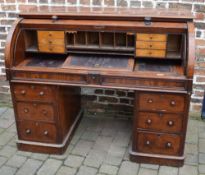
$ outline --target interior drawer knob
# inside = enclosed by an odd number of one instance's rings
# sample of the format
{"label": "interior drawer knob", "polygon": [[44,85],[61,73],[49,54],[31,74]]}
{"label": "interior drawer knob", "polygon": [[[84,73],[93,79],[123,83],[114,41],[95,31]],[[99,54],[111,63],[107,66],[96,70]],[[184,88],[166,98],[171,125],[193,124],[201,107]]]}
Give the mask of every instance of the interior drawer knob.
{"label": "interior drawer knob", "polygon": [[25,89],[24,91],[23,89],[21,92],[22,95],[25,95],[26,93]]}
{"label": "interior drawer knob", "polygon": [[168,121],[168,126],[173,126],[174,124],[174,122],[172,121]]}
{"label": "interior drawer knob", "polygon": [[30,129],[26,129],[26,134],[31,134],[31,130]]}
{"label": "interior drawer knob", "polygon": [[152,122],[152,120],[151,119],[147,119],[147,124],[151,124]]}
{"label": "interior drawer knob", "polygon": [[39,93],[40,96],[44,96],[45,93],[42,91]]}
{"label": "interior drawer knob", "polygon": [[47,136],[48,135],[48,131],[46,131],[48,130],[44,131],[44,135]]}
{"label": "interior drawer knob", "polygon": [[176,104],[177,103],[173,100],[170,102],[171,106],[175,106]]}
{"label": "interior drawer knob", "polygon": [[148,139],[145,144],[148,145],[150,145],[150,141]]}
{"label": "interior drawer knob", "polygon": [[147,103],[148,102],[149,103],[153,103],[153,100],[152,99],[148,99]]}
{"label": "interior drawer knob", "polygon": [[24,113],[28,113],[29,112],[28,108],[24,108]]}
{"label": "interior drawer knob", "polygon": [[166,146],[167,148],[171,148],[172,147],[172,143],[168,142],[167,141]]}

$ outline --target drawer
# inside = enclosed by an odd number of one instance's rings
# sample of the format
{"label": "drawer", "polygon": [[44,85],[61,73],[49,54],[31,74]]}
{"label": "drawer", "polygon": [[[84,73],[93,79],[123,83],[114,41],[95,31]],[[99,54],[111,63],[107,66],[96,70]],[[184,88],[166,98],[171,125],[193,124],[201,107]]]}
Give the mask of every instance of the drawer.
{"label": "drawer", "polygon": [[136,41],[136,48],[139,49],[158,49],[165,50],[166,48],[166,42],[159,42],[145,41]]}
{"label": "drawer", "polygon": [[39,44],[39,46],[38,47],[40,52],[56,53],[65,53],[65,46],[64,45],[60,45],[46,44],[48,45]]}
{"label": "drawer", "polygon": [[138,103],[139,101],[139,107],[138,105],[139,110],[160,111],[175,112],[183,112],[185,108],[185,96],[183,95],[170,94],[156,93],[139,93],[139,98]]}
{"label": "drawer", "polygon": [[16,100],[27,101],[33,101],[33,100],[49,102],[53,102],[54,99],[55,101],[55,97],[56,87],[44,85],[25,84],[13,84],[12,86],[14,94],[14,96]]}
{"label": "drawer", "polygon": [[18,102],[16,103],[17,111],[17,115],[19,120],[31,120],[48,121],[54,121],[54,107],[52,105],[48,104],[41,103],[29,102]]}
{"label": "drawer", "polygon": [[137,117],[137,128],[147,129],[152,130],[166,132],[180,132],[182,129],[183,120],[183,116],[179,114],[167,114],[159,112],[159,113],[141,112],[139,112],[136,117]]}
{"label": "drawer", "polygon": [[53,39],[63,39],[64,41],[65,34],[64,36],[64,31],[37,31],[38,40],[39,42],[42,38]]}
{"label": "drawer", "polygon": [[138,132],[136,136],[136,148],[138,152],[155,154],[159,154],[174,155],[179,155],[180,153],[180,148],[182,139],[181,136],[173,134],[160,134],[148,132]]}
{"label": "drawer", "polygon": [[21,121],[23,122],[18,122],[17,125],[19,136],[20,139],[24,140],[40,142],[52,143],[56,143],[57,137],[57,133],[56,126],[52,124],[40,122],[26,121]]}
{"label": "drawer", "polygon": [[38,42],[39,45],[45,45],[43,44],[48,45],[59,45],[64,47],[65,43],[64,44],[64,39],[55,39],[41,38]]}
{"label": "drawer", "polygon": [[149,34],[141,33],[137,33],[136,36],[136,40],[139,41],[161,41],[166,42],[167,40],[167,35],[165,34]]}
{"label": "drawer", "polygon": [[158,50],[144,49],[136,49],[136,56],[138,57],[142,56],[140,57],[165,57],[166,53],[166,50]]}

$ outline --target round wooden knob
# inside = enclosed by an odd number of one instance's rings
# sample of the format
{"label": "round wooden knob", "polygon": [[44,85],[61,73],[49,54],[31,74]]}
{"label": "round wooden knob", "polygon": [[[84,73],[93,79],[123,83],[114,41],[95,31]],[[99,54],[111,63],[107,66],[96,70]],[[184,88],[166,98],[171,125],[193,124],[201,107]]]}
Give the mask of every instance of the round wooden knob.
{"label": "round wooden knob", "polygon": [[169,149],[170,148],[172,147],[172,144],[169,142],[167,142],[166,145]]}
{"label": "round wooden knob", "polygon": [[168,126],[173,126],[174,124],[174,122],[170,120],[169,122],[168,120]]}
{"label": "round wooden knob", "polygon": [[26,129],[26,134],[31,134],[31,130],[30,129]]}
{"label": "round wooden knob", "polygon": [[151,119],[147,119],[147,124],[151,124],[152,122],[152,120]]}
{"label": "round wooden knob", "polygon": [[49,40],[49,44],[52,44],[52,42],[53,41]]}
{"label": "round wooden knob", "polygon": [[148,139],[146,142],[146,145],[150,145],[150,141]]}
{"label": "round wooden knob", "polygon": [[25,95],[26,93],[25,89],[24,91],[23,89],[21,92],[22,95]]}
{"label": "round wooden knob", "polygon": [[54,49],[50,48],[48,49],[51,51]]}
{"label": "round wooden knob", "polygon": [[150,49],[152,46],[153,45],[150,45]]}
{"label": "round wooden knob", "polygon": [[148,99],[147,103],[148,102],[149,103],[153,103],[153,100],[152,99]]}
{"label": "round wooden knob", "polygon": [[48,111],[44,110],[41,112],[45,115],[48,113],[46,112]]}
{"label": "round wooden knob", "polygon": [[24,108],[24,113],[28,113],[30,111],[26,108]]}
{"label": "round wooden knob", "polygon": [[36,107],[38,105],[35,103],[33,103],[33,106]]}
{"label": "round wooden knob", "polygon": [[44,131],[44,135],[47,136],[48,135],[48,131],[46,131],[48,130]]}
{"label": "round wooden knob", "polygon": [[39,94],[40,96],[44,96],[44,92],[42,90]]}
{"label": "round wooden knob", "polygon": [[173,100],[170,102],[171,106],[175,106],[176,104],[177,103]]}

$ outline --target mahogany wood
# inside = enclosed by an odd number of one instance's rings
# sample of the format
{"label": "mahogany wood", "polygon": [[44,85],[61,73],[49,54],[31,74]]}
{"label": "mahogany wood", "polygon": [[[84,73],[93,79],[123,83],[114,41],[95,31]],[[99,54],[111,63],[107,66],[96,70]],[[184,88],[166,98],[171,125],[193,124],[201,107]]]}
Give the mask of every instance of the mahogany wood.
{"label": "mahogany wood", "polygon": [[20,13],[20,17],[14,24],[8,36],[5,50],[7,79],[10,83],[18,134],[18,149],[27,151],[58,154],[62,154],[66,148],[82,115],[80,96],[80,87],[90,87],[135,90],[132,147],[130,151],[130,157],[134,162],[153,163],[163,165],[182,166],[184,159],[184,148],[193,76],[195,52],[193,16],[188,12],[168,9],[164,10],[136,9],[121,8],[117,9],[107,8],[89,8],[59,7],[53,8],[39,7],[35,9]]}

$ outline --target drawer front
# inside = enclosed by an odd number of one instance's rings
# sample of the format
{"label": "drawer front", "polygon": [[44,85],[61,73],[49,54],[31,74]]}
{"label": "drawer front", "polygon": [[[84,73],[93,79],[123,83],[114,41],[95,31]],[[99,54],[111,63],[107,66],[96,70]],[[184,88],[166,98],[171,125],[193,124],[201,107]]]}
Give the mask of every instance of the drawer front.
{"label": "drawer front", "polygon": [[64,31],[37,31],[38,40],[39,42],[42,38],[53,39],[64,39]]}
{"label": "drawer front", "polygon": [[166,42],[159,42],[145,41],[137,41],[136,44],[136,48],[143,49],[158,49],[165,50],[166,48]]}
{"label": "drawer front", "polygon": [[21,120],[31,120],[48,121],[54,121],[54,108],[53,106],[49,104],[31,102],[17,102],[16,107],[17,105],[17,111],[18,119]]}
{"label": "drawer front", "polygon": [[148,153],[155,154],[159,154],[174,155],[178,155],[180,154],[181,138],[179,135],[171,134],[159,134],[148,132],[138,132],[136,137],[136,148],[138,152]]}
{"label": "drawer front", "polygon": [[147,129],[152,130],[166,132],[179,132],[182,130],[182,126],[183,116],[178,114],[173,114],[157,113],[143,112],[139,112],[136,117],[137,117],[137,128]]}
{"label": "drawer front", "polygon": [[165,57],[166,55],[166,51],[164,50],[158,50],[144,49],[136,49],[136,56],[141,57],[139,56],[144,57]]}
{"label": "drawer front", "polygon": [[157,93],[139,93],[139,101],[138,99],[139,105],[139,110],[146,110],[159,111],[176,112],[183,112],[185,107],[185,96],[181,95]]}
{"label": "drawer front", "polygon": [[44,38],[40,39],[38,43],[40,44],[38,45],[45,45],[43,44],[48,45],[59,45],[64,47],[65,43],[64,45],[64,39],[53,39]]}
{"label": "drawer front", "polygon": [[39,44],[39,47],[38,45],[39,49],[40,52],[57,53],[65,53],[65,46],[63,45],[55,45],[51,44],[45,45]]}
{"label": "drawer front", "polygon": [[161,41],[166,42],[167,40],[167,35],[165,34],[151,34],[137,33],[136,38],[137,42],[138,40],[143,41]]}
{"label": "drawer front", "polygon": [[12,88],[13,86],[14,96],[16,100],[29,101],[37,100],[40,101],[53,102],[51,101],[55,100],[55,96],[56,88],[51,86],[43,85],[19,84],[14,84],[13,83]]}
{"label": "drawer front", "polygon": [[52,143],[56,143],[57,135],[57,133],[55,125],[41,122],[25,121],[21,121],[23,122],[18,122],[17,124],[19,136],[20,139],[24,140],[40,142]]}

